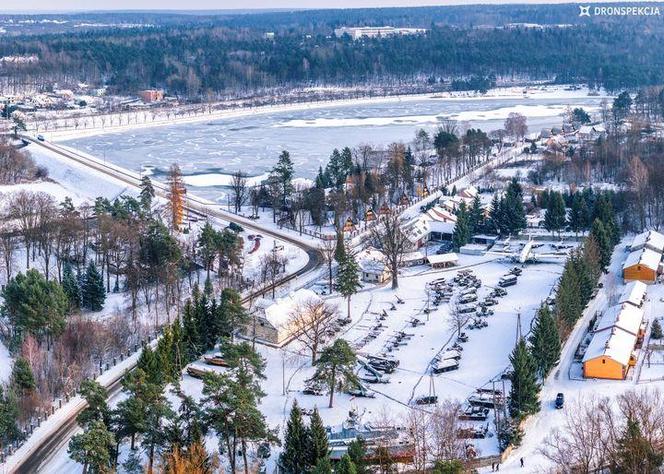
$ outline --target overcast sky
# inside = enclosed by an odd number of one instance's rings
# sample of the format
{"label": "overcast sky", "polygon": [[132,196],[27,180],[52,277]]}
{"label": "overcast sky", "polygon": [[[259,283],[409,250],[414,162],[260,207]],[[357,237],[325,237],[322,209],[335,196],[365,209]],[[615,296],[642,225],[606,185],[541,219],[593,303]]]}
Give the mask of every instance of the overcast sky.
{"label": "overcast sky", "polygon": [[[51,0],[1,0],[0,5],[0,11],[24,11],[29,10],[44,11],[90,10],[163,9],[183,10],[202,9],[206,10],[223,9],[263,9],[286,8],[342,8],[441,5],[479,3],[578,3],[567,0],[527,0],[515,1],[477,0],[329,0],[181,0],[59,0],[55,2]],[[579,3],[591,3],[587,0],[584,0]],[[609,3],[607,0],[600,3]]]}

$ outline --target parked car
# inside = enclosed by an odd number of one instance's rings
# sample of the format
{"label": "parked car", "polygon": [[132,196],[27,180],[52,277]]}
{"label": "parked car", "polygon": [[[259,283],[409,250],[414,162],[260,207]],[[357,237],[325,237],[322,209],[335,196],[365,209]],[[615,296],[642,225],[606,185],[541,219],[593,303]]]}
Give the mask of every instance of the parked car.
{"label": "parked car", "polygon": [[38,136],[37,134],[37,139],[40,141],[45,141],[45,137],[43,135],[39,134]]}
{"label": "parked car", "polygon": [[564,405],[564,394],[562,393],[558,393],[555,400],[555,408],[558,409],[562,409]]}

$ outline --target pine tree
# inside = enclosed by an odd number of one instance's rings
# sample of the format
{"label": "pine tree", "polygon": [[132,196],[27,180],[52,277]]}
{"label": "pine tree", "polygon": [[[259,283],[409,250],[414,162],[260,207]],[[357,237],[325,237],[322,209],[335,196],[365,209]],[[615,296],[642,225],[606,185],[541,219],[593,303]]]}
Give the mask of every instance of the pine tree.
{"label": "pine tree", "polygon": [[536,320],[529,339],[531,344],[531,353],[536,363],[537,371],[540,378],[544,379],[558,361],[560,355],[561,347],[560,337],[556,323],[548,305],[542,305],[539,310]]}
{"label": "pine tree", "polygon": [[139,193],[141,205],[145,211],[149,211],[151,207],[152,201],[156,194],[150,178],[148,176],[144,176],[141,178],[140,189],[140,193]]}
{"label": "pine tree", "polygon": [[92,261],[91,260],[86,270],[83,286],[81,290],[82,300],[82,306],[92,311],[100,311],[103,307],[105,302],[106,294],[104,287],[103,280],[101,275]]}
{"label": "pine tree", "polygon": [[503,218],[505,221],[505,228],[509,233],[516,234],[526,227],[527,223],[526,219],[525,210],[523,204],[523,191],[521,186],[514,177],[509,184],[506,191],[504,201],[504,205],[501,205],[502,209]]}
{"label": "pine tree", "polygon": [[616,218],[608,193],[601,193],[595,201],[595,205],[593,209],[593,215],[594,219],[598,219],[602,222],[611,246],[616,246],[620,239],[620,231],[616,222]]}
{"label": "pine tree", "polygon": [[346,254],[346,249],[343,236],[343,232],[337,232],[336,241],[335,251],[334,256],[335,261],[338,263],[342,262],[345,258]]}
{"label": "pine tree", "polygon": [[284,448],[280,458],[280,464],[285,473],[292,474],[301,474],[306,473],[312,464],[309,455],[311,446],[310,432],[303,422],[302,414],[296,399],[291,409],[290,416],[286,426],[286,430],[284,440]]}
{"label": "pine tree", "polygon": [[274,167],[271,172],[271,177],[278,185],[280,195],[279,197],[281,204],[285,206],[289,197],[290,197],[294,190],[292,179],[294,175],[293,163],[291,162],[289,151],[283,150],[279,157],[277,164]]}
{"label": "pine tree", "polygon": [[510,376],[511,382],[511,386],[509,398],[509,407],[510,415],[514,418],[519,419],[539,411],[540,405],[538,397],[539,391],[539,387],[537,383],[536,367],[536,363],[527,347],[525,340],[521,338],[510,356],[510,360],[512,367],[512,372]]}
{"label": "pine tree", "polygon": [[598,245],[600,253],[600,260],[601,266],[604,270],[609,266],[613,247],[611,240],[602,221],[596,218],[591,226],[590,235],[594,238]]}
{"label": "pine tree", "polygon": [[352,461],[356,468],[358,474],[368,474],[369,470],[368,467],[368,463],[366,459],[367,455],[366,442],[363,438],[359,438],[354,440],[349,443],[347,452]]}
{"label": "pine tree", "polygon": [[232,340],[235,332],[249,323],[250,317],[242,303],[240,294],[236,290],[229,288],[222,289],[222,292],[215,316],[215,327],[216,337],[230,338]]}
{"label": "pine tree", "polygon": [[347,299],[347,317],[351,319],[351,297],[362,287],[360,279],[360,269],[353,253],[352,253],[347,249],[345,252],[345,256],[341,262],[340,260],[337,275],[337,285],[339,293]]}
{"label": "pine tree", "polygon": [[17,440],[22,439],[23,436],[18,426],[19,412],[18,404],[15,393],[11,390],[7,389],[0,383],[0,446],[4,446]]}
{"label": "pine tree", "polygon": [[484,226],[484,212],[482,208],[480,198],[477,194],[474,199],[468,214],[469,220],[469,235],[482,231]]}
{"label": "pine tree", "polygon": [[346,340],[342,339],[336,339],[334,343],[323,350],[316,366],[316,371],[313,378],[326,384],[330,395],[329,402],[329,408],[333,408],[333,398],[336,389],[348,387],[349,385],[357,382],[357,377],[355,376],[354,369],[356,362],[356,356],[353,350]]}
{"label": "pine tree", "polygon": [[576,322],[581,315],[583,307],[584,306],[581,297],[581,291],[578,276],[575,271],[574,265],[570,258],[568,259],[560,279],[556,295],[556,304],[555,309],[558,320],[569,330]]}
{"label": "pine tree", "polygon": [[70,262],[65,262],[63,268],[62,287],[68,301],[70,310],[78,309],[81,305],[81,289],[69,263]]}
{"label": "pine tree", "polygon": [[335,474],[357,474],[357,470],[354,464],[350,458],[348,454],[344,454],[335,469]]}
{"label": "pine tree", "polygon": [[195,309],[194,304],[191,299],[188,299],[185,304],[183,311],[183,344],[184,356],[187,362],[195,361],[202,354],[200,336],[198,330],[198,326],[195,317]]}
{"label": "pine tree", "polygon": [[551,232],[559,231],[564,227],[566,220],[566,213],[565,204],[561,193],[557,192],[552,192],[552,195],[549,201],[549,204],[546,210],[545,215],[544,224],[546,229]]}
{"label": "pine tree", "polygon": [[651,330],[651,338],[657,340],[662,339],[663,335],[662,328],[660,323],[658,319],[654,319]]}
{"label": "pine tree", "polygon": [[466,210],[465,203],[462,203],[459,208],[456,214],[457,218],[452,238],[453,246],[457,252],[462,247],[467,244],[471,235],[471,232],[468,220],[469,218]]}
{"label": "pine tree", "polygon": [[83,465],[83,472],[101,474],[111,472],[112,451],[115,444],[115,440],[113,435],[102,421],[96,420],[90,423],[85,429],[83,433],[75,435],[69,442],[68,452],[71,459]]}
{"label": "pine tree", "polygon": [[96,421],[102,421],[108,427],[110,424],[110,411],[107,402],[108,394],[105,388],[96,381],[90,379],[86,379],[81,383],[80,392],[81,396],[85,399],[87,405],[83,411],[78,415],[76,420],[80,425],[85,427]]}
{"label": "pine tree", "polygon": [[33,373],[29,362],[24,357],[18,357],[15,361],[12,369],[11,378],[11,387],[19,394],[25,394],[35,389],[36,385]]}
{"label": "pine tree", "polygon": [[332,474],[332,466],[329,457],[325,457],[320,459],[311,472],[311,474]]}
{"label": "pine tree", "polygon": [[583,196],[577,193],[573,197],[568,219],[568,224],[571,230],[577,234],[582,231],[586,228],[586,221],[585,223],[587,208],[584,211],[583,207],[585,203]]}
{"label": "pine tree", "polygon": [[629,416],[622,436],[617,440],[616,465],[612,472],[621,473],[657,473],[664,460],[664,456],[659,452],[655,448],[644,435],[638,421]]}
{"label": "pine tree", "polygon": [[489,222],[490,226],[495,233],[501,234],[503,231],[502,225],[503,221],[502,204],[500,199],[497,193],[493,197],[490,208],[489,215]]}
{"label": "pine tree", "polygon": [[309,436],[310,440],[309,445],[309,465],[313,466],[317,466],[321,460],[328,459],[329,455],[329,444],[326,430],[317,408],[316,407],[310,419]]}

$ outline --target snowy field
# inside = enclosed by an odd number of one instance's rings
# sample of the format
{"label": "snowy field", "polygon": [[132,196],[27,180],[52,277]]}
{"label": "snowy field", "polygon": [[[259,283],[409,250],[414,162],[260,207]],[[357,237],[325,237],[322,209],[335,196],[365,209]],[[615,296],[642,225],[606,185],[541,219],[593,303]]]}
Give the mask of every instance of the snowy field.
{"label": "snowy field", "polygon": [[[376,392],[376,399],[356,398],[346,394],[336,394],[334,408],[328,408],[328,397],[302,394],[306,379],[313,375],[309,354],[297,340],[281,349],[258,346],[267,363],[266,372],[268,378],[262,385],[267,394],[260,408],[266,415],[269,425],[283,430],[291,405],[296,398],[303,408],[318,407],[326,425],[337,425],[345,420],[349,410],[356,408],[363,416],[365,421],[384,417],[386,412],[397,423],[402,423],[415,398],[434,390],[440,399],[452,399],[462,402],[478,388],[484,387],[507,368],[517,332],[517,313],[521,313],[521,329],[524,334],[528,332],[535,312],[562,271],[560,264],[539,264],[525,266],[517,285],[507,289],[507,295],[494,307],[495,314],[488,317],[488,327],[474,330],[464,329],[470,339],[465,344],[459,370],[430,377],[429,367],[432,357],[456,340],[456,330],[450,315],[450,304],[443,303],[428,315],[423,311],[427,306],[426,284],[439,278],[453,279],[460,269],[434,270],[421,266],[403,270],[398,291],[393,291],[389,286],[368,286],[352,298],[352,321],[340,335],[356,346],[361,354],[383,352],[389,337],[399,330],[414,335],[407,343],[391,353],[402,362],[387,384],[367,384],[368,388]],[[459,265],[470,269],[482,279],[482,286],[478,291],[479,300],[486,296],[513,264],[490,257],[463,255]],[[67,458],[64,446],[46,472],[79,472],[80,467]],[[481,455],[497,454],[498,450],[496,437],[490,434],[488,438],[475,442]],[[201,397],[202,382],[185,374],[182,380],[184,390],[197,398]],[[384,326],[377,337],[366,344],[360,343],[378,322]],[[341,315],[345,315],[346,301],[333,295],[328,301],[338,306]],[[423,326],[413,327],[408,323],[414,317],[424,322]],[[210,435],[207,441],[208,448],[217,448],[214,436]],[[379,317],[384,309],[388,317],[380,322]],[[277,450],[273,450],[272,464],[276,461]],[[492,422],[488,420],[490,432],[494,432]],[[223,369],[205,366],[214,370]]]}
{"label": "snowy field", "polygon": [[[554,369],[544,385],[540,397],[542,409],[539,413],[528,419],[525,426],[525,434],[522,446],[514,451],[499,471],[504,472],[538,473],[555,471],[556,467],[541,452],[544,441],[555,429],[559,429],[564,425],[566,415],[573,412],[575,407],[595,397],[608,397],[614,402],[618,395],[630,390],[654,389],[664,390],[664,372],[662,363],[664,358],[658,363],[658,355],[652,356],[650,369],[645,361],[646,349],[637,351],[638,359],[637,366],[631,370],[626,381],[615,381],[595,379],[579,379],[580,365],[572,362],[575,347],[567,347],[563,352],[560,365]],[[615,250],[608,274],[603,277],[604,288],[590,304],[581,321],[577,325],[582,333],[596,311],[601,312],[607,308],[614,295],[620,295],[625,286],[621,276],[621,268],[627,254],[624,244],[631,240],[627,236]],[[647,300],[644,304],[645,312],[645,319],[649,327],[653,318],[659,318],[663,316],[661,308],[664,295],[664,286],[660,283],[648,286]],[[554,406],[555,396],[561,391],[565,396],[565,407],[561,410],[556,410]],[[519,460],[523,456],[525,467],[521,469]],[[648,334],[643,347],[647,346]],[[481,472],[490,472],[489,468]]]}

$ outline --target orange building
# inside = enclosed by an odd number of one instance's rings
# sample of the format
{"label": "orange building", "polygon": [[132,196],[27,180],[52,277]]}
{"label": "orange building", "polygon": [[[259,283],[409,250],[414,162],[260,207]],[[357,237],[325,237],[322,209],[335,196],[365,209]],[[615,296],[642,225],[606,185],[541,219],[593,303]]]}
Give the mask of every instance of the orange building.
{"label": "orange building", "polygon": [[627,303],[609,308],[600,318],[593,333],[593,337],[583,357],[583,375],[587,378],[596,378],[620,380],[625,378],[630,368],[636,364],[636,358],[634,354],[634,350],[642,339],[644,334],[643,319],[643,309]]}
{"label": "orange building", "polygon": [[153,89],[144,90],[139,92],[140,98],[146,103],[155,102],[163,100],[164,96],[163,90]]}
{"label": "orange building", "polygon": [[655,251],[648,248],[634,251],[629,254],[623,266],[623,277],[625,281],[641,281],[650,284],[656,281],[661,261],[662,255]]}

